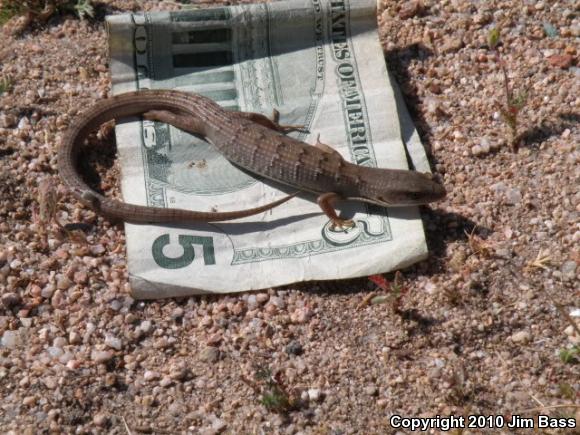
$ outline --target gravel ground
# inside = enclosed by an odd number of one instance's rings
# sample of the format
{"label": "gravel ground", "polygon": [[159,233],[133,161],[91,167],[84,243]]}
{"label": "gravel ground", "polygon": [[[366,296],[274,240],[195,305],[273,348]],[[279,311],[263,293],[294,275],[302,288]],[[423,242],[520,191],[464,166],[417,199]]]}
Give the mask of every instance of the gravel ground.
{"label": "gravel ground", "polygon": [[[100,1],[96,20],[80,21],[72,16],[57,16],[16,36],[4,34],[0,48],[0,79],[10,77],[11,86],[0,97],[0,430],[12,434],[57,433],[260,433],[309,434],[396,433],[389,423],[390,416],[466,416],[471,414],[570,417],[580,426],[580,365],[562,361],[560,352],[580,342],[571,322],[580,324],[579,269],[580,157],[578,39],[580,35],[579,7],[574,1],[510,1],[426,0],[422,9],[409,2],[382,1],[379,11],[380,34],[389,67],[401,84],[414,119],[449,192],[447,199],[423,211],[432,258],[403,272],[402,287],[407,290],[399,305],[372,303],[385,293],[366,280],[301,285],[251,294],[144,302],[129,297],[122,225],[113,224],[78,206],[57,184],[54,152],[65,127],[81,109],[110,94],[104,13],[179,7],[174,2]],[[503,76],[493,54],[486,48],[489,29],[495,24],[502,27],[500,51],[513,86],[528,88],[529,97],[520,117],[521,146],[515,153],[509,145],[509,132],[499,116],[497,101],[503,101]],[[83,222],[83,230],[69,234],[44,220],[55,188],[60,197],[57,214],[61,222]]]}

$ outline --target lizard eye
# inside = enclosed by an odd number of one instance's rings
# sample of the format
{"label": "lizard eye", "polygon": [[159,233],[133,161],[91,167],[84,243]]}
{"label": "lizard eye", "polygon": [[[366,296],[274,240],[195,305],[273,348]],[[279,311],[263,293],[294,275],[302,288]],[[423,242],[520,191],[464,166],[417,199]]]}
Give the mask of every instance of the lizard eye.
{"label": "lizard eye", "polygon": [[407,196],[413,200],[418,200],[422,197],[420,193],[416,192],[409,192],[408,191]]}

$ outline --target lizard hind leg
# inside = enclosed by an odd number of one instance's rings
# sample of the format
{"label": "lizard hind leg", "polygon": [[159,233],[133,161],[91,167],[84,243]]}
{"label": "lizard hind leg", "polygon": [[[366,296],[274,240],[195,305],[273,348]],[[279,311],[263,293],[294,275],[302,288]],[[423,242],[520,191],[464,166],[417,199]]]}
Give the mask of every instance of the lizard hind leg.
{"label": "lizard hind leg", "polygon": [[318,134],[316,143],[313,145],[317,148],[326,153],[328,153],[332,155],[336,155],[342,159],[342,157],[338,151],[329,145],[324,143],[320,141],[320,134]]}
{"label": "lizard hind leg", "polygon": [[306,131],[305,126],[303,125],[282,125],[279,123],[280,115],[279,111],[273,108],[273,114],[271,118],[259,113],[251,112],[236,112],[236,115],[242,118],[249,120],[265,127],[281,133],[286,134],[293,131]]}

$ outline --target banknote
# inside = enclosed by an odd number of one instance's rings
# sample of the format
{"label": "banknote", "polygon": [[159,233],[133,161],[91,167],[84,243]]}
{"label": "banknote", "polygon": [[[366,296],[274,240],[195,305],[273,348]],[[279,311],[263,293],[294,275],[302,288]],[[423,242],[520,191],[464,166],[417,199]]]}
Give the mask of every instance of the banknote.
{"label": "banknote", "polygon": [[[336,149],[344,158],[359,165],[430,171],[426,155],[410,118],[388,74],[376,25],[376,0],[289,0],[270,3],[168,12],[139,13],[107,17],[114,94],[143,89],[174,89],[206,95],[228,110],[258,112],[268,115],[278,109],[281,124],[305,126],[291,136],[313,145],[318,138]],[[176,226],[125,224],[128,265],[134,297],[146,299],[206,293],[225,293],[261,289],[312,280],[331,280],[358,277],[400,269],[427,257],[427,248],[422,224],[417,207],[385,208],[351,202],[339,204],[341,216],[353,219],[356,224],[352,229],[334,229],[316,204],[316,197],[305,194],[263,214],[224,223],[194,223]],[[230,163],[211,144],[167,124],[134,118],[117,123],[116,134],[122,175],[121,186],[125,202],[158,207],[173,207],[202,211],[247,209],[279,199],[293,191],[280,184],[251,175]]]}

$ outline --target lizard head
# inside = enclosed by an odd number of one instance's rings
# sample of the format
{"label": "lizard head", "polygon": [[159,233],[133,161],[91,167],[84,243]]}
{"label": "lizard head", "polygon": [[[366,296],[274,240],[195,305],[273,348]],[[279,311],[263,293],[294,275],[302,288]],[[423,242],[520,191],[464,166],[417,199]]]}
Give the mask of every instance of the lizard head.
{"label": "lizard head", "polygon": [[413,171],[397,170],[389,170],[389,176],[383,177],[380,173],[375,174],[375,178],[368,184],[370,188],[368,192],[361,192],[362,201],[382,206],[394,207],[419,205],[434,202],[443,199],[446,195],[446,189],[442,184],[436,181],[432,174]]}

